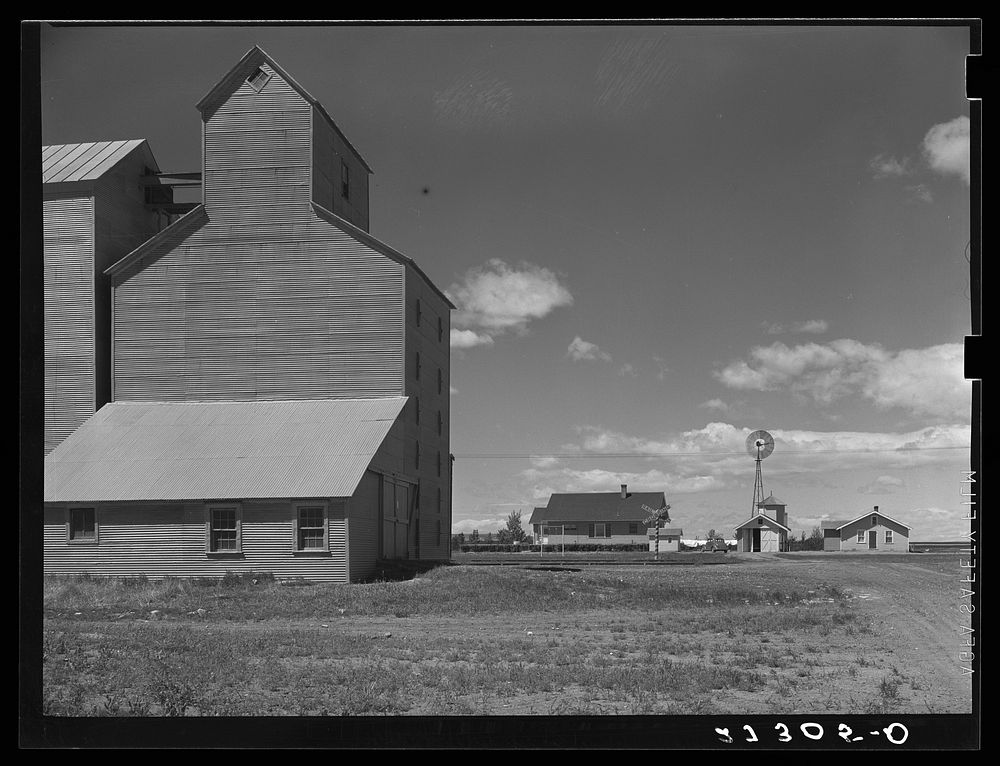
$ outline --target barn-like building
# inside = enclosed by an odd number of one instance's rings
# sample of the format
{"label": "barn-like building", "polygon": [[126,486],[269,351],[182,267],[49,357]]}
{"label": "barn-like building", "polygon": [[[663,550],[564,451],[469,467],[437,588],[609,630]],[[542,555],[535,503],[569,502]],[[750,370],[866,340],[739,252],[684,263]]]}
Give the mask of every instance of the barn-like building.
{"label": "barn-like building", "polygon": [[226,571],[270,571],[279,576],[350,582],[371,575],[378,559],[447,559],[451,524],[451,464],[449,447],[450,301],[409,258],[369,234],[369,166],[322,106],[268,55],[255,46],[199,101],[203,131],[203,203],[108,267],[111,337],[109,403],[86,421],[45,458],[45,571],[58,574],[219,576]]}
{"label": "barn-like building", "polygon": [[850,520],[821,521],[824,539],[824,550],[879,553],[909,553],[910,527],[882,513],[877,505],[870,511]]}
{"label": "barn-like building", "polygon": [[159,183],[157,163],[146,140],[134,139],[45,146],[42,151],[44,346],[44,449],[47,454],[111,398],[111,342],[110,281],[104,270],[154,235],[165,225],[163,203],[172,203],[172,189]]}
{"label": "barn-like building", "polygon": [[788,550],[788,536],[791,530],[787,526],[787,504],[775,497],[772,493],[758,505],[756,513],[747,520],[736,527],[737,552],[781,552]]}

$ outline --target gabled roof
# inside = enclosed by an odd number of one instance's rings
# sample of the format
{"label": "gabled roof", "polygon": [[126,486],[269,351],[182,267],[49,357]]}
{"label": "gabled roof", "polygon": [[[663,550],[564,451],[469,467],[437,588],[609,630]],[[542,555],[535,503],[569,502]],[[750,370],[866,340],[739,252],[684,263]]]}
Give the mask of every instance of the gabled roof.
{"label": "gabled roof", "polygon": [[378,399],[220,402],[117,402],[105,405],[45,458],[44,502],[88,502],[348,497],[352,495],[407,399],[394,397]]}
{"label": "gabled roof", "polygon": [[[63,183],[96,180],[110,170],[130,153],[146,143],[146,139],[133,139],[42,146],[42,183]],[[159,172],[158,167],[147,144],[147,153],[153,172]]]}
{"label": "gabled roof", "polygon": [[411,266],[452,310],[457,308],[447,296],[426,275],[412,259],[379,240],[367,232],[316,203],[312,201],[311,206],[319,216],[345,233],[382,254],[398,262]]}
{"label": "gabled roof", "polygon": [[660,531],[661,536],[683,536],[683,528],[670,528],[661,528]]}
{"label": "gabled roof", "polygon": [[787,532],[790,532],[790,528],[778,522],[774,519],[762,513],[759,513],[751,518],[734,528],[738,531],[746,526],[757,525],[759,520],[763,519],[767,525],[779,528]]}
{"label": "gabled roof", "polygon": [[151,251],[162,241],[176,236],[185,231],[208,221],[207,214],[203,203],[196,206],[122,258],[105,269],[104,273],[110,275],[118,273]]}
{"label": "gabled roof", "polygon": [[850,525],[868,516],[874,515],[882,517],[899,525],[908,529],[913,529],[910,526],[896,520],[881,511],[872,510],[864,513],[849,521],[841,523],[840,526],[836,527],[838,530]]}
{"label": "gabled roof", "polygon": [[256,44],[240,60],[195,106],[203,113],[215,98],[243,81],[250,72],[264,62],[272,69],[309,103],[316,107],[369,173],[374,172],[364,158],[339,128],[319,101],[307,91],[272,58]]}
{"label": "gabled roof", "polygon": [[651,514],[641,506],[659,509],[666,505],[665,494],[661,492],[631,492],[623,499],[620,492],[607,492],[605,493],[560,493],[551,495],[547,507],[535,509],[529,523],[544,523],[548,521],[568,521],[587,522],[618,521],[643,522]]}
{"label": "gabled roof", "polygon": [[821,521],[821,529],[825,530],[828,529],[838,529],[848,523],[842,520],[831,520],[827,521]]}

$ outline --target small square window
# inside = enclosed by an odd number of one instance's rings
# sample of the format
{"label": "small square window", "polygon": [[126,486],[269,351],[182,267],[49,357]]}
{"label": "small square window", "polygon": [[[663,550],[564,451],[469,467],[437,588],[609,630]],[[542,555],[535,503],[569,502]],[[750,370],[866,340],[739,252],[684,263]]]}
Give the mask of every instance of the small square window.
{"label": "small square window", "polygon": [[246,81],[255,91],[259,92],[266,84],[272,76],[259,67],[258,66],[247,78]]}
{"label": "small square window", "polygon": [[241,549],[240,509],[236,506],[211,506],[209,510],[209,552],[216,553],[238,553]]}
{"label": "small square window", "polygon": [[96,510],[93,508],[74,508],[69,510],[69,539],[72,541],[79,541],[96,542],[97,538],[97,533]]}

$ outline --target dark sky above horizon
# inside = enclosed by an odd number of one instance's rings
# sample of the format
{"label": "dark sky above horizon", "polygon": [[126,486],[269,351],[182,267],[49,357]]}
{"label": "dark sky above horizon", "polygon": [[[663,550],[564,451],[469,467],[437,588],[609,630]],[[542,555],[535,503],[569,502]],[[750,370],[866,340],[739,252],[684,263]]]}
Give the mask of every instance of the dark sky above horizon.
{"label": "dark sky above horizon", "polygon": [[[962,380],[962,337],[969,332],[967,244],[970,238],[969,107],[963,92],[969,30],[959,27],[834,27],[554,25],[534,26],[86,27],[72,25],[42,28],[43,144],[146,137],[163,171],[200,170],[200,119],[194,104],[254,45],[259,45],[319,100],[373,168],[371,232],[411,257],[457,303],[452,340],[452,449],[456,453],[454,530],[493,530],[513,508],[526,517],[554,491],[613,491],[623,482],[638,490],[667,492],[674,521],[690,537],[737,525],[749,514],[754,476],[742,442],[751,429],[770,429],[778,445],[763,467],[766,487],[787,502],[792,529],[807,532],[825,518],[853,518],[874,504],[914,528],[914,539],[953,538],[965,530],[960,482],[968,459],[970,386]],[[488,453],[526,456],[502,459],[474,457]]]}

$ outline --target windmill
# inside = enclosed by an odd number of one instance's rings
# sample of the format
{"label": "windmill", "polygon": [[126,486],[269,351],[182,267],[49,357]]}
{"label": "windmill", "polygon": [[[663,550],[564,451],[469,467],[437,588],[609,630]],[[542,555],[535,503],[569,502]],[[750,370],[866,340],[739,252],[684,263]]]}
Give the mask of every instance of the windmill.
{"label": "windmill", "polygon": [[756,471],[753,502],[751,510],[751,517],[756,515],[759,505],[764,499],[764,492],[761,468],[761,461],[772,453],[774,448],[774,440],[771,434],[763,430],[758,430],[751,433],[746,440],[746,451],[756,460]]}

